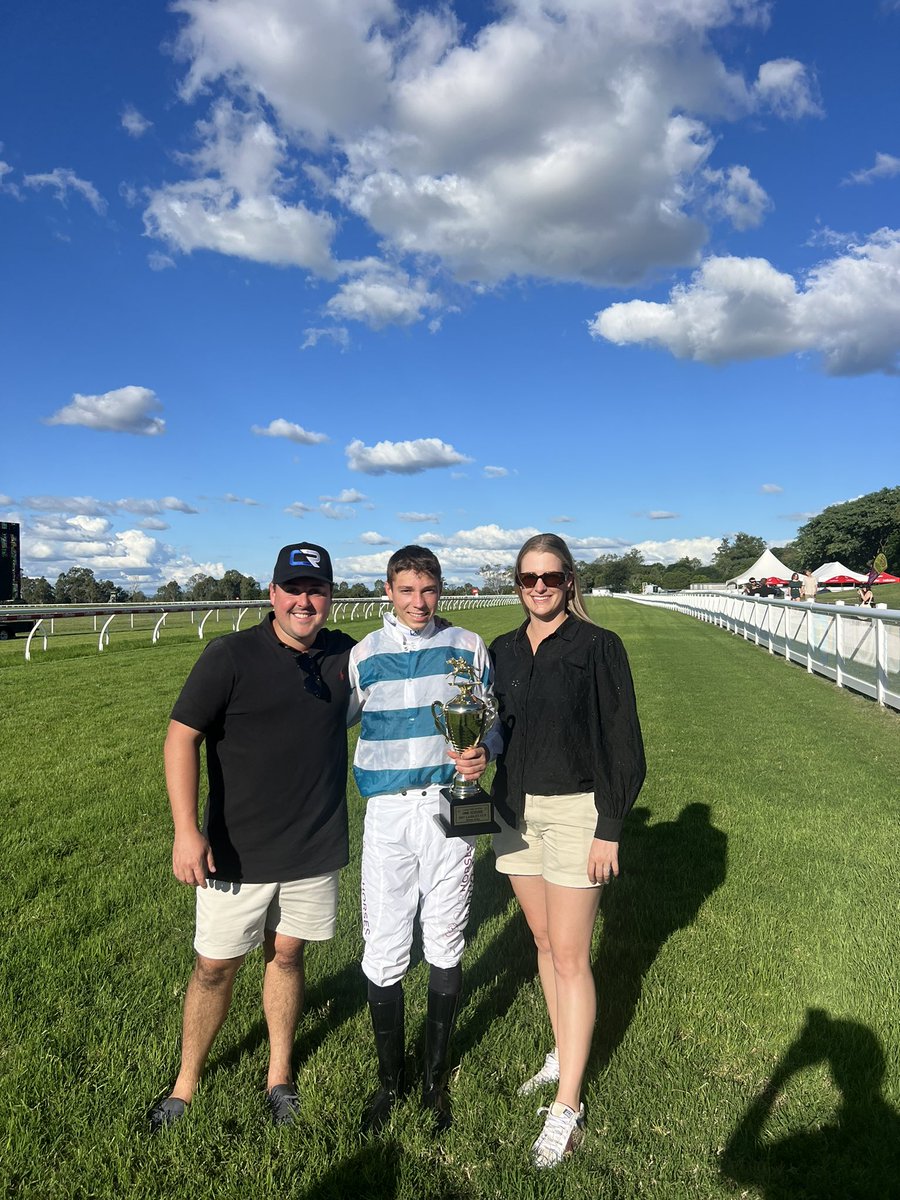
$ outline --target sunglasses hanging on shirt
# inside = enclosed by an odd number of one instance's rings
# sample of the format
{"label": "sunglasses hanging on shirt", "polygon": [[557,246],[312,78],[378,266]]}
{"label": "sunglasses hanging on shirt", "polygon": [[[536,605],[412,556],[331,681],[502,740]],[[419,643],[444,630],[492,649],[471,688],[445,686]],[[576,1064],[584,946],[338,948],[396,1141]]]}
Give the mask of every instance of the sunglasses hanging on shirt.
{"label": "sunglasses hanging on shirt", "polygon": [[331,698],[330,688],[322,676],[321,667],[319,660],[303,654],[297,654],[296,661],[298,666],[304,675],[304,689],[315,698],[323,701],[330,702]]}

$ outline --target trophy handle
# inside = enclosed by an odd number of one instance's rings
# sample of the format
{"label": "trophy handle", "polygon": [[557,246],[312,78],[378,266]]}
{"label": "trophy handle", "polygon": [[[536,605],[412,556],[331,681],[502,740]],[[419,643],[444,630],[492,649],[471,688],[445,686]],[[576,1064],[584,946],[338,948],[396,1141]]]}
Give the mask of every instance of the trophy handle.
{"label": "trophy handle", "polygon": [[431,706],[431,710],[435,726],[438,732],[447,739],[447,734],[446,723],[444,718],[443,703],[438,701],[434,701]]}
{"label": "trophy handle", "polygon": [[485,719],[483,733],[489,728],[498,714],[499,709],[497,702],[493,696],[484,696],[482,700],[485,708]]}

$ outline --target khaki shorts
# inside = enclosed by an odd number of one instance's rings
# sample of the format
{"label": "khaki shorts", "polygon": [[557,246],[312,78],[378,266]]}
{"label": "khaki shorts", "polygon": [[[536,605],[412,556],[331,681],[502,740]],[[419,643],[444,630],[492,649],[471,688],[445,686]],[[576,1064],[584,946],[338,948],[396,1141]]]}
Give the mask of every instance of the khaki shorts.
{"label": "khaki shorts", "polygon": [[265,931],[270,930],[306,941],[324,941],[334,936],[336,922],[339,871],[296,881],[267,884],[254,884],[209,880],[206,888],[196,888],[196,931],[194,947],[198,954],[210,959],[228,959],[242,956],[263,943]]}
{"label": "khaki shorts", "polygon": [[492,838],[497,870],[508,875],[542,876],[547,882],[564,886],[582,888],[602,886],[591,881],[586,871],[597,820],[597,812],[592,792],[550,796],[526,795],[524,815],[517,829],[510,828],[498,815],[501,831]]}

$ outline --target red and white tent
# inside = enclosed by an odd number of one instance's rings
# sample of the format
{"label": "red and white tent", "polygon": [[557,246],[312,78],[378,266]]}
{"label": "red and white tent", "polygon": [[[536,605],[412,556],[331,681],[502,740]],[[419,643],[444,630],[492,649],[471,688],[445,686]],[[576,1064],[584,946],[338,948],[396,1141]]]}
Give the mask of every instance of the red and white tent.
{"label": "red and white tent", "polygon": [[891,574],[887,572],[881,572],[873,581],[874,584],[889,583],[900,583],[900,577]]}
{"label": "red and white tent", "polygon": [[866,582],[867,576],[866,574],[853,571],[838,561],[824,564],[812,572],[819,584],[823,586],[839,585],[843,584],[850,585]]}

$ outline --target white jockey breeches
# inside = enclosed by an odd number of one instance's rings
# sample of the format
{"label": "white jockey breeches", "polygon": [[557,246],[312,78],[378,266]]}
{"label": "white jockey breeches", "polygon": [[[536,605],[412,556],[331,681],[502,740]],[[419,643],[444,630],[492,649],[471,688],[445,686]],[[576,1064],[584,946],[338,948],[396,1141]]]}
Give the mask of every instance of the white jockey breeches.
{"label": "white jockey breeches", "polygon": [[462,957],[473,882],[474,838],[446,837],[433,819],[440,806],[440,790],[432,787],[426,792],[378,796],[367,800],[362,855],[362,924],[365,947],[362,965],[365,976],[376,985],[386,987],[402,979],[409,967],[415,912],[420,909],[424,957],[428,963],[439,968],[453,968]]}

